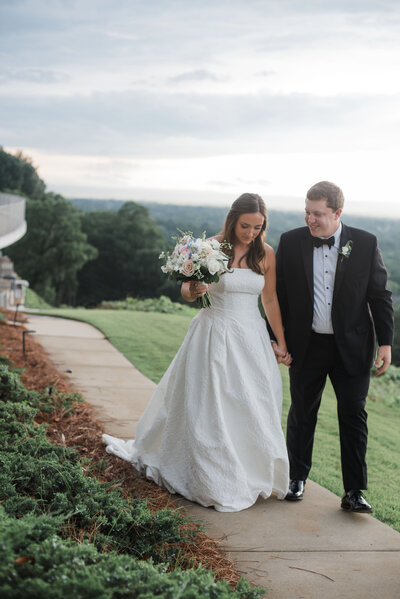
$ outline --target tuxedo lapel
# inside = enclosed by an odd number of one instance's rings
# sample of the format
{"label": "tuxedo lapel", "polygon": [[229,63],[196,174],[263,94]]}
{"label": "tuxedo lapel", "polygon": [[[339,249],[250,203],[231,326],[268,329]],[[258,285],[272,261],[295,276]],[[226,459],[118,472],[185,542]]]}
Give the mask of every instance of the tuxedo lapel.
{"label": "tuxedo lapel", "polygon": [[[335,277],[333,300],[334,300],[340,289],[346,269],[347,265],[347,260],[351,258],[344,258],[340,255],[338,255]],[[347,226],[342,223],[342,230],[339,247],[342,248],[350,239],[350,230]]]}
{"label": "tuxedo lapel", "polygon": [[303,260],[306,276],[307,283],[312,301],[314,296],[313,270],[313,249],[312,238],[310,234],[309,234],[301,239],[301,248]]}

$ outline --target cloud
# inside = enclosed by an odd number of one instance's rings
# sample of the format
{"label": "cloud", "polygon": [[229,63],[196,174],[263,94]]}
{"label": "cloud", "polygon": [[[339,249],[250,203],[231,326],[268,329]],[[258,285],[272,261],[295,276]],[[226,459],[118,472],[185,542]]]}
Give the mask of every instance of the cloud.
{"label": "cloud", "polygon": [[217,76],[210,72],[204,69],[199,69],[191,71],[182,73],[173,77],[169,77],[168,81],[172,83],[177,83],[189,81],[194,81],[198,82],[203,81],[217,81],[221,80]]}
{"label": "cloud", "polygon": [[43,150],[66,151],[73,153],[140,156],[149,155],[193,155],[260,151],[339,151],[344,148],[353,149],[386,145],[397,147],[399,120],[399,96],[335,96],[324,98],[303,94],[208,95],[192,94],[171,94],[167,96],[142,92],[96,93],[89,97],[75,96],[71,98],[15,98],[0,97],[0,113],[8,115],[7,122],[0,127],[0,140],[4,145],[36,147]]}
{"label": "cloud", "polygon": [[276,71],[272,70],[263,70],[256,73],[256,76],[265,77],[267,78],[272,76],[276,74]]}
{"label": "cloud", "polygon": [[[399,61],[400,7],[398,0],[281,0],[204,0],[200,3],[183,0],[118,0],[86,0],[80,4],[76,0],[3,0],[0,4],[0,114],[8,116],[0,121],[0,143],[7,147],[32,148],[48,155],[99,157],[100,168],[87,172],[88,180],[99,179],[107,190],[119,185],[127,169],[111,160],[117,158],[154,161],[164,159],[250,155],[251,159],[242,162],[246,170],[257,155],[278,155],[281,174],[286,161],[293,173],[293,163],[309,169],[299,156],[320,156],[319,166],[335,153],[385,150],[396,154],[400,132],[400,79],[395,77]],[[216,169],[204,174],[205,180],[216,187],[241,183],[228,169],[226,178]],[[276,176],[244,172],[237,164],[244,183],[254,181],[268,188]],[[70,169],[66,180],[76,182],[77,162],[63,159]],[[201,171],[205,162],[193,168],[193,187],[198,167]],[[283,194],[291,181],[281,181]],[[180,164],[173,172],[182,177]],[[314,178],[312,171],[306,170],[307,179]]]}
{"label": "cloud", "polygon": [[[226,92],[235,93],[239,90],[259,91],[267,84],[277,92],[302,92],[318,78],[322,79],[320,88],[328,95],[333,92],[334,72],[344,64],[344,71],[349,71],[351,62],[355,63],[354,69],[367,71],[367,65],[360,64],[360,55],[369,50],[365,60],[370,66],[372,78],[386,68],[389,74],[397,65],[394,49],[398,46],[400,9],[397,0],[377,2],[370,0],[305,0],[300,3],[296,0],[277,2],[273,0],[204,0],[201,4],[179,0],[119,0],[117,11],[113,0],[86,0],[82,3],[55,0],[50,3],[45,0],[0,2],[2,61],[12,72],[27,70],[25,82],[29,82],[28,72],[38,70],[32,93],[37,94],[40,72],[47,70],[54,75],[52,86],[58,80],[59,94],[70,95],[83,92],[87,95],[105,89],[126,90],[139,80],[146,87],[168,92],[172,82],[191,92],[198,83],[201,92],[219,93],[223,83]],[[355,77],[343,78],[343,74],[337,81],[338,92],[353,84]],[[388,50],[385,55],[375,47],[367,47],[371,40]],[[264,74],[275,74],[269,82]],[[382,82],[380,78],[377,84],[382,90]],[[314,68],[304,68],[314,62]],[[49,92],[43,85],[43,95]],[[67,82],[59,73],[69,77]],[[251,73],[259,73],[255,79]]]}
{"label": "cloud", "polygon": [[0,69],[0,82],[16,81],[33,83],[38,84],[55,84],[67,82],[70,78],[67,74],[46,69],[36,68],[23,68],[19,69]]}

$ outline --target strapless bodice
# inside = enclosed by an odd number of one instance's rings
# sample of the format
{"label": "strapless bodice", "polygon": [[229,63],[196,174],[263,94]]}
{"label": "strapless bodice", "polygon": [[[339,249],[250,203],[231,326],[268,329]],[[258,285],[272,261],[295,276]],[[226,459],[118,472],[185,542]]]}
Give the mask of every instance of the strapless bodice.
{"label": "strapless bodice", "polygon": [[234,268],[232,273],[226,273],[220,277],[219,282],[211,284],[209,288],[209,292],[212,302],[211,310],[218,311],[222,310],[228,313],[233,312],[237,314],[258,313],[258,298],[264,286],[264,276],[260,275],[249,269]]}

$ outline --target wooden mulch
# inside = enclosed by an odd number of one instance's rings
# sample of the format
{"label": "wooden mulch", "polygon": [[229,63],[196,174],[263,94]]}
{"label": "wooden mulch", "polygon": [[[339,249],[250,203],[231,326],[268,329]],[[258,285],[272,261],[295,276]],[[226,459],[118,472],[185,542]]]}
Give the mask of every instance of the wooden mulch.
{"label": "wooden mulch", "polygon": [[[106,453],[101,438],[103,431],[101,424],[94,419],[92,407],[86,401],[75,403],[73,412],[69,414],[58,410],[50,414],[38,413],[36,420],[39,424],[45,421],[48,425],[47,434],[52,443],[76,448],[81,457],[87,458],[84,468],[89,476],[95,476],[105,482],[114,482],[113,487],[119,487],[126,498],[147,498],[150,509],[155,511],[164,508],[179,509],[168,492],[143,477],[128,463]],[[14,312],[0,308],[6,318],[6,322],[0,321],[0,354],[8,357],[15,368],[24,369],[20,379],[27,388],[38,391],[44,390],[50,386],[62,392],[75,392],[69,381],[58,371],[45,352],[41,345],[34,340],[34,335],[25,334],[25,352],[23,352],[23,332],[26,328],[26,317],[20,313],[14,326]],[[181,557],[178,563],[182,568],[203,566],[214,572],[216,579],[225,579],[234,587],[242,574],[234,567],[232,562],[221,549],[219,542],[202,532],[197,532],[194,545],[182,543],[177,546]],[[193,530],[197,527],[189,522],[185,527]]]}

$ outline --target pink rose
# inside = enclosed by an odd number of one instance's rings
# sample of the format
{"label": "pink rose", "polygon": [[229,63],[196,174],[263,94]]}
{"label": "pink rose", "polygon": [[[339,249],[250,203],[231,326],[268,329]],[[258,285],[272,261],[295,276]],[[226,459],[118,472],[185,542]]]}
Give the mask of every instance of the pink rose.
{"label": "pink rose", "polygon": [[192,276],[194,272],[193,261],[190,259],[186,260],[185,260],[181,267],[180,271],[184,276],[188,277]]}

